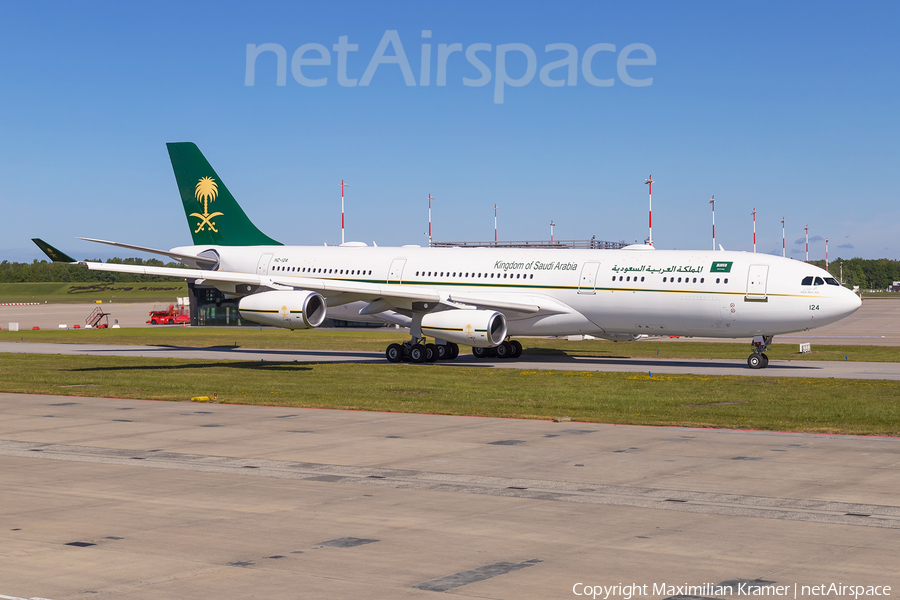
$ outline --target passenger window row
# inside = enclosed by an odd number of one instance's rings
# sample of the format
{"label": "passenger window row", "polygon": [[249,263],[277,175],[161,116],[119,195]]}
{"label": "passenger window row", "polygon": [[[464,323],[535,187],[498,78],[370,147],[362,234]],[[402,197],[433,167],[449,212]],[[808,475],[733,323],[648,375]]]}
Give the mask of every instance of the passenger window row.
{"label": "passenger window row", "polygon": [[314,274],[329,274],[352,275],[372,275],[372,270],[359,270],[319,268],[293,267],[280,266],[273,267],[273,271],[280,272],[296,272]]}
{"label": "passenger window row", "polygon": [[[488,279],[495,278],[500,279],[502,274],[496,273],[479,273],[459,272],[415,271],[415,277],[438,277],[465,278]],[[533,279],[535,274],[511,274],[504,273],[501,278],[518,279]]]}

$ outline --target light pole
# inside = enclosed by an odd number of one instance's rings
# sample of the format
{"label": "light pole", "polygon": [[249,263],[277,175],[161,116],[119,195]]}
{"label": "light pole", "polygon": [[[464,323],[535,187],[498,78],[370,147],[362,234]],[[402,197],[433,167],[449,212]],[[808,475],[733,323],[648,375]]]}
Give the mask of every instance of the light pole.
{"label": "light pole", "polygon": [[496,245],[497,239],[497,206],[495,203],[494,208],[494,239]]}
{"label": "light pole", "polygon": [[341,184],[341,225],[342,245],[345,241],[345,223],[344,200],[344,188],[347,187],[342,179]]}
{"label": "light pole", "polygon": [[756,222],[755,215],[756,217],[756,212],[755,208],[754,208],[751,213],[753,218],[753,252],[756,253]]}
{"label": "light pole", "polygon": [[709,202],[712,206],[712,231],[713,251],[717,250],[716,249],[715,236],[715,201],[714,194]]}
{"label": "light pole", "polygon": [[550,225],[550,241],[551,245],[553,245],[554,233],[554,224],[553,220],[551,220]]}
{"label": "light pole", "polygon": [[782,256],[785,257],[785,218],[782,218],[783,239],[783,247]]}
{"label": "light pole", "polygon": [[432,245],[432,202],[433,198],[429,192],[428,197],[428,231],[429,247],[433,246]]}
{"label": "light pole", "polygon": [[828,239],[826,236],[825,241],[825,270],[828,271]]}
{"label": "light pole", "polygon": [[805,226],[806,249],[806,262],[808,265],[809,261],[809,254],[808,245],[809,241],[808,230],[808,226],[809,225]]}
{"label": "light pole", "polygon": [[652,182],[653,184],[652,175],[645,180],[645,182],[648,186],[649,210],[649,232],[648,245],[653,246],[652,233]]}

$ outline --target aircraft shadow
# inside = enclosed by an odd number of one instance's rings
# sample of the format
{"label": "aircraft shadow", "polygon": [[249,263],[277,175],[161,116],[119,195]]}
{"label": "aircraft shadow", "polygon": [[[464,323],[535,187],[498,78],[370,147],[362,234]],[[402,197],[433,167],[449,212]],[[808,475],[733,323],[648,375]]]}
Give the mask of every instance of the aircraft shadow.
{"label": "aircraft shadow", "polygon": [[290,372],[311,371],[312,367],[302,364],[297,364],[289,362],[271,362],[265,363],[240,361],[223,362],[200,364],[193,363],[188,364],[153,365],[94,367],[68,369],[69,372],[98,372],[131,371],[195,370],[202,369],[219,368],[265,370],[271,371]]}
{"label": "aircraft shadow", "polygon": [[[561,362],[579,364],[643,366],[650,370],[654,367],[694,367],[701,366],[707,368],[725,368],[730,369],[746,367],[743,362],[723,362],[715,360],[695,359],[653,359],[618,357],[576,357],[531,356],[523,362]],[[820,367],[800,364],[796,361],[784,362],[771,362],[765,371],[804,370],[820,370]]]}
{"label": "aircraft shadow", "polygon": [[173,346],[139,346],[132,350],[120,348],[105,350],[96,350],[96,352],[124,352],[129,351],[143,354],[157,352],[215,352],[224,354],[239,353],[255,355],[302,356],[322,356],[322,355],[361,359],[366,358],[383,358],[383,353],[376,352],[356,351],[316,350],[288,349],[266,349],[225,346],[197,347]]}

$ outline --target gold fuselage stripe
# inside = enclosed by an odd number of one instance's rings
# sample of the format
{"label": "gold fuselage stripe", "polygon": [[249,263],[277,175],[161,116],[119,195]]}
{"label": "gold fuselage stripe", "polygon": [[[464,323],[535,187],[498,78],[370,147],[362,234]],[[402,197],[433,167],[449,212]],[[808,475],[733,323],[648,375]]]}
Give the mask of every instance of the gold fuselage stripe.
{"label": "gold fuselage stripe", "polygon": [[[718,295],[747,296],[747,291],[686,290],[682,289],[640,288],[618,288],[608,287],[582,288],[575,286],[529,284],[531,285],[462,282],[456,281],[451,282],[441,281],[416,281],[391,281],[390,284],[417,286],[459,287],[476,287],[509,290],[560,290],[579,291],[586,295],[591,293],[605,291],[667,293],[703,295]],[[317,279],[340,282],[352,282],[378,284],[384,284],[386,280],[376,279],[350,279],[327,277],[312,277],[306,274],[285,276],[294,279]],[[820,296],[801,294],[773,293],[767,293],[766,296],[773,297],[787,297],[820,299],[825,298],[834,298],[830,296]]]}

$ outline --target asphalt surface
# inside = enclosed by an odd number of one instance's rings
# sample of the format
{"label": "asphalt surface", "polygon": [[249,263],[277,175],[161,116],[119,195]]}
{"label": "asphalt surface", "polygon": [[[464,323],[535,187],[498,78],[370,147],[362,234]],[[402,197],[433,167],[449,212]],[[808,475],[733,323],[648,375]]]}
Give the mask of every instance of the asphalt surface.
{"label": "asphalt surface", "polygon": [[[611,358],[524,356],[514,360],[478,359],[468,354],[461,354],[456,360],[438,363],[441,367],[474,366],[485,368],[547,369],[613,372],[639,372],[653,374],[739,375],[744,376],[867,379],[900,380],[900,363],[879,362],[801,361],[771,360],[767,369],[751,370],[743,360]],[[163,346],[28,343],[0,342],[0,352],[39,354],[118,356],[249,361],[292,361],[318,363],[361,362],[387,364],[383,353],[370,352],[226,348],[190,348]]]}
{"label": "asphalt surface", "polygon": [[20,331],[30,331],[35,326],[43,330],[54,329],[73,329],[76,324],[84,328],[88,318],[97,307],[109,315],[107,319],[110,327],[118,321],[119,327],[159,327],[145,323],[149,318],[149,312],[155,308],[167,306],[166,303],[113,303],[96,304],[47,304],[25,305],[0,305],[0,329],[9,331],[10,323],[17,323]]}
{"label": "asphalt surface", "polygon": [[[806,332],[776,336],[777,343],[804,343],[834,345],[885,345],[900,346],[900,293],[897,298],[865,299],[861,308],[854,314],[834,324]],[[120,327],[161,327],[147,324],[148,313],[162,303],[137,303],[129,304],[107,303],[102,305],[64,304],[44,304],[32,306],[0,306],[0,329],[7,330],[10,322],[18,323],[20,330],[30,330],[35,326],[45,329],[58,329],[61,324],[70,329],[77,323],[83,326],[86,319],[97,306],[102,306],[103,310],[110,313],[109,322],[119,321]],[[735,340],[712,338],[674,338],[662,337],[653,340],[734,342],[748,345],[748,339]]]}
{"label": "asphalt surface", "polygon": [[[737,598],[763,585],[787,586],[784,596],[820,600],[802,586],[840,584],[900,587],[900,476],[900,439],[621,426],[458,417],[5,394],[0,398],[0,598],[84,599],[89,598],[433,598],[437,592],[475,598],[564,598],[589,593],[585,586],[645,585],[637,598]],[[542,357],[487,362],[465,355],[443,366],[782,376],[899,379],[895,363],[772,361],[766,370],[750,371],[743,361]],[[310,362],[385,362],[381,353],[1,343],[0,352],[24,352]],[[878,300],[838,325],[860,318],[848,330],[817,330],[799,342],[895,344],[898,303]],[[732,594],[698,586],[720,583],[733,586]],[[627,600],[622,588],[608,591],[608,599]],[[150,308],[134,304],[135,321]]]}
{"label": "asphalt surface", "polygon": [[[437,592],[472,598],[568,598],[584,592],[584,585],[638,584],[650,598],[737,598],[740,584],[798,587],[798,598],[816,598],[801,587],[826,584],[900,586],[900,439],[602,425],[576,423],[28,395],[0,394],[0,593],[1,597],[65,599],[104,598],[435,598]],[[735,587],[733,595],[667,587],[726,583]],[[608,597],[626,600],[621,590]]]}

